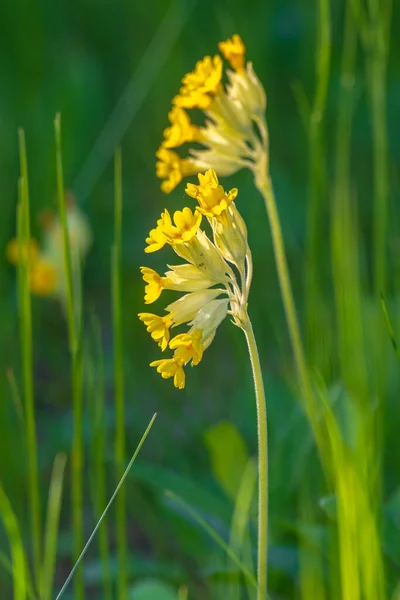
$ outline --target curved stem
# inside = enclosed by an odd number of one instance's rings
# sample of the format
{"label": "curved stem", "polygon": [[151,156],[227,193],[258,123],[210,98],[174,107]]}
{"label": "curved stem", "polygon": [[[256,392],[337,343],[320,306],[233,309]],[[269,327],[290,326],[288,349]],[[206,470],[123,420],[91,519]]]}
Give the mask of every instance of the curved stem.
{"label": "curved stem", "polygon": [[257,600],[266,600],[267,596],[267,571],[268,549],[268,447],[267,424],[267,414],[265,394],[261,368],[257,346],[251,322],[247,315],[247,320],[242,324],[242,328],[245,334],[251,362],[256,396],[257,418],[258,452],[258,543],[257,578],[258,585],[257,590]]}
{"label": "curved stem", "polygon": [[258,168],[255,172],[255,182],[256,186],[264,198],[270,224],[276,265],[277,269],[283,303],[295,360],[301,387],[306,403],[306,407],[308,415],[313,423],[313,413],[311,405],[312,399],[312,388],[305,357],[294,301],[281,227],[271,180],[265,168],[267,160],[265,156],[264,163],[264,168]]}

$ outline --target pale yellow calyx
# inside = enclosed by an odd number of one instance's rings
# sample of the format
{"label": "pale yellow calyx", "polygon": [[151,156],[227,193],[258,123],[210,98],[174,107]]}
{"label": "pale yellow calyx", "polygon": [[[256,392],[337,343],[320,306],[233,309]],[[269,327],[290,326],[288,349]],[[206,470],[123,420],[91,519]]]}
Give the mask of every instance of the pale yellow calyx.
{"label": "pale yellow calyx", "polygon": [[191,292],[186,294],[167,306],[166,310],[173,315],[174,324],[177,325],[190,321],[195,318],[201,308],[207,303],[221,295],[226,290],[213,288]]}
{"label": "pale yellow calyx", "polygon": [[245,63],[245,46],[242,41],[238,34],[234,34],[231,38],[225,41],[220,42],[218,45],[220,51],[228,62],[235,71],[239,72],[243,71]]}
{"label": "pale yellow calyx", "polygon": [[152,303],[158,299],[162,292],[165,287],[165,282],[166,278],[160,276],[157,272],[150,268],[146,267],[140,267],[143,279],[147,284],[145,287],[145,303],[148,304]]}
{"label": "pale yellow calyx", "polygon": [[199,108],[204,110],[209,107],[212,101],[213,97],[217,94],[221,87],[222,70],[223,66],[221,56],[215,55],[214,57],[208,56],[197,62],[194,70],[183,77],[182,81],[183,85],[180,90],[179,94],[173,99],[173,103],[177,106],[184,108]]}
{"label": "pale yellow calyx", "polygon": [[174,357],[175,360],[180,361],[184,364],[192,360],[192,365],[197,365],[201,360],[203,355],[202,334],[202,330],[196,328],[192,333],[180,334],[176,336],[170,341],[169,346],[170,348],[175,350]]}
{"label": "pale yellow calyx", "polygon": [[144,322],[148,331],[153,339],[157,342],[163,352],[167,348],[170,338],[170,328],[173,323],[173,319],[171,314],[162,317],[151,313],[139,313],[138,316],[140,320]]}
{"label": "pale yellow calyx", "polygon": [[188,184],[185,190],[186,194],[196,199],[200,205],[198,210],[208,217],[214,217],[219,218],[222,214],[230,205],[237,196],[238,191],[235,187],[227,193],[219,183],[216,173],[213,169],[209,169],[205,174],[198,173],[199,185]]}
{"label": "pale yellow calyx", "polygon": [[39,257],[34,263],[31,268],[29,276],[29,284],[31,292],[36,295],[44,297],[54,295],[57,290],[57,286],[59,279],[59,274],[55,265],[52,261],[44,257]]}
{"label": "pale yellow calyx", "polygon": [[196,165],[193,159],[182,159],[177,153],[162,146],[157,151],[156,155],[159,160],[156,164],[156,173],[157,177],[164,180],[161,185],[162,192],[169,193],[181,182],[183,177],[193,174],[198,170]]}
{"label": "pale yellow calyx", "polygon": [[161,218],[160,230],[165,237],[166,241],[171,245],[181,244],[190,241],[195,235],[200,226],[202,218],[201,212],[196,209],[193,213],[189,207],[185,207],[182,211],[175,211],[172,221],[169,211],[167,209],[162,213]]}
{"label": "pale yellow calyx", "polygon": [[29,241],[29,245],[23,243],[19,243],[18,239],[14,238],[7,244],[6,253],[7,258],[11,264],[16,265],[22,260],[26,260],[31,264],[35,262],[39,255],[39,246],[37,241],[33,237]]}
{"label": "pale yellow calyx", "polygon": [[183,365],[182,361],[178,360],[174,358],[164,359],[157,360],[150,363],[150,367],[157,367],[157,372],[160,373],[163,379],[174,378],[174,386],[179,389],[183,389],[185,385],[185,374],[183,369]]}
{"label": "pale yellow calyx", "polygon": [[163,148],[176,148],[187,142],[197,141],[200,135],[199,128],[192,124],[187,113],[183,108],[176,106],[175,105],[168,115],[171,126],[164,130],[164,140],[162,144]]}

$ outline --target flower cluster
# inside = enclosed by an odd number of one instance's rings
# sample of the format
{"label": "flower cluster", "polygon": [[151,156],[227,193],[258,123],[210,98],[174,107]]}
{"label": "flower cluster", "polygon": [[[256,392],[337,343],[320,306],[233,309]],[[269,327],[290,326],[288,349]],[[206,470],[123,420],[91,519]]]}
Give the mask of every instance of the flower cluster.
{"label": "flower cluster", "polygon": [[[211,343],[220,324],[229,313],[235,325],[242,326],[247,318],[247,302],[251,280],[251,254],[248,246],[246,226],[234,203],[238,190],[234,188],[228,192],[220,185],[215,171],[210,169],[204,174],[198,174],[198,185],[188,184],[185,191],[188,196],[197,200],[198,204],[193,211],[189,206],[177,211],[172,216],[166,208],[147,238],[145,252],[151,253],[169,245],[185,263],[173,266],[162,276],[151,268],[140,267],[145,283],[145,303],[150,304],[157,300],[164,290],[173,290],[185,293],[179,299],[166,306],[166,314],[162,316],[146,312],[138,314],[152,337],[163,351],[168,348],[174,351],[172,357],[156,360],[149,364],[155,367],[163,378],[173,378],[175,386],[180,389],[185,385],[184,366],[191,362],[192,367],[200,362],[204,351]],[[171,329],[184,324],[189,324],[189,330],[171,338]],[[213,238],[211,240],[201,226],[208,222]]]}
{"label": "flower cluster", "polygon": [[[64,302],[66,291],[66,280],[64,264],[64,243],[61,223],[56,214],[51,211],[44,211],[39,218],[43,231],[43,237],[41,247],[34,237],[30,239],[29,249],[23,248],[15,238],[8,243],[6,252],[8,260],[16,266],[20,261],[20,252],[25,259],[25,251],[28,256],[30,290],[33,294],[43,297],[55,297]],[[67,221],[71,254],[73,263],[78,260],[82,262],[85,258],[92,243],[92,232],[87,219],[75,202],[71,194],[67,194]]]}
{"label": "flower cluster", "polygon": [[[267,131],[265,121],[266,97],[265,92],[253,69],[252,62],[245,63],[245,47],[240,37],[236,33],[232,38],[219,44],[219,50],[232,67],[226,71],[228,82],[224,87],[222,82],[223,72],[223,62],[220,55],[207,56],[196,64],[195,69],[183,77],[181,89],[172,102],[173,106],[168,116],[171,125],[164,132],[164,139],[157,153],[156,174],[162,180],[161,189],[168,194],[177,186],[184,177],[195,174],[199,171],[213,168],[222,176],[229,175],[244,167],[255,169],[265,156],[267,143]],[[207,118],[205,124],[202,128],[192,124],[186,109],[201,109]],[[187,157],[182,159],[175,149],[186,143],[200,143],[204,149],[191,148]]]}

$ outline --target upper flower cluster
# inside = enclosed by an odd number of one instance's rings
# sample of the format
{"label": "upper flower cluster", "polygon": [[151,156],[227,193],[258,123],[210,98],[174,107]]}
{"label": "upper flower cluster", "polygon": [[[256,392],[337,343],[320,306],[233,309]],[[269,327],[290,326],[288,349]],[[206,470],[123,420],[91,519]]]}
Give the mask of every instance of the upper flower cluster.
{"label": "upper flower cluster", "polygon": [[[198,206],[193,210],[187,206],[172,215],[165,209],[147,238],[145,252],[150,253],[169,245],[185,263],[173,266],[162,276],[151,268],[141,267],[143,278],[146,283],[145,292],[145,303],[150,304],[157,300],[165,289],[184,292],[183,296],[166,307],[166,314],[162,316],[151,313],[140,313],[139,317],[145,324],[149,333],[163,351],[169,347],[173,352],[172,357],[151,362],[164,379],[173,377],[175,386],[181,389],[185,384],[184,366],[188,363],[196,365],[201,361],[204,350],[210,345],[221,322],[229,313],[236,325],[241,326],[247,315],[247,301],[251,280],[251,254],[248,246],[246,226],[234,203],[238,190],[234,188],[228,192],[220,185],[215,171],[211,170],[198,175],[199,185],[188,184],[185,194],[197,200]],[[170,330],[182,324],[188,324],[190,329],[171,338]],[[201,227],[207,220],[212,232],[212,241]]]}
{"label": "upper flower cluster", "polygon": [[[29,277],[30,289],[33,294],[44,297],[56,297],[64,302],[66,291],[66,280],[64,264],[64,248],[63,233],[61,223],[56,214],[51,211],[45,211],[40,216],[40,221],[43,228],[43,237],[41,247],[34,237],[30,239],[30,249],[21,248],[19,242],[15,238],[8,243],[6,252],[8,259],[12,264],[17,265],[20,259],[20,252],[25,259],[24,253],[28,253]],[[87,254],[92,243],[92,232],[87,219],[76,204],[70,193],[67,197],[67,221],[71,254],[73,261],[79,260],[83,261]]]}
{"label": "upper flower cluster", "polygon": [[[208,56],[197,62],[194,70],[183,77],[181,89],[172,102],[173,106],[168,116],[171,125],[164,130],[164,139],[157,153],[156,174],[162,180],[161,189],[168,194],[177,186],[184,177],[195,174],[200,170],[213,168],[221,175],[230,175],[245,166],[252,168],[260,161],[266,146],[266,132],[265,119],[266,97],[265,92],[253,69],[251,62],[245,63],[245,47],[240,37],[236,33],[232,38],[220,43],[219,49],[224,58],[229,62],[231,69],[227,69],[228,83],[224,86],[222,82],[223,72],[223,61],[220,55]],[[186,109],[201,109],[207,118],[205,124],[202,128],[192,124]],[[203,149],[189,149],[189,156],[182,158],[173,150],[187,143],[197,143],[203,145]],[[258,127],[257,134],[254,125]]]}

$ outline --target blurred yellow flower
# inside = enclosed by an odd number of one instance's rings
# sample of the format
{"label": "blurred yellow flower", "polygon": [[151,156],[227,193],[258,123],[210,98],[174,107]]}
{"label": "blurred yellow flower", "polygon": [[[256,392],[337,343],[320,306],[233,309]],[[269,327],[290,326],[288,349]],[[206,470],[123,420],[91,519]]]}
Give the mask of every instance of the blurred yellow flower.
{"label": "blurred yellow flower", "polygon": [[181,159],[177,153],[164,147],[160,147],[156,154],[156,155],[159,160],[156,164],[156,171],[157,177],[164,180],[160,188],[166,193],[171,192],[181,181],[183,177],[193,174],[198,170],[194,160],[190,158],[186,159]]}
{"label": "blurred yellow flower", "polygon": [[59,281],[59,274],[56,266],[52,261],[45,257],[39,257],[32,266],[29,275],[30,289],[33,294],[43,297],[55,295]]}
{"label": "blurred yellow flower", "polygon": [[164,140],[162,144],[163,148],[176,148],[187,142],[196,141],[200,135],[199,128],[192,124],[188,115],[184,109],[177,106],[174,106],[168,115],[171,126],[164,130]]}
{"label": "blurred yellow flower", "polygon": [[238,34],[234,34],[231,39],[221,42],[218,45],[220,51],[223,55],[226,60],[228,60],[233,69],[238,72],[242,72],[244,68],[245,62],[245,47],[239,35]]}
{"label": "blurred yellow flower", "polygon": [[19,247],[18,239],[14,238],[7,244],[6,253],[7,258],[9,262],[15,266],[17,265],[20,259],[20,251],[23,258],[25,259],[27,258],[30,263],[34,262],[38,258],[39,252],[39,245],[37,241],[32,237],[29,241],[29,248],[23,246]]}
{"label": "blurred yellow flower", "polygon": [[220,88],[222,76],[222,60],[218,54],[213,57],[207,56],[203,59],[197,62],[194,70],[183,77],[182,81],[183,85],[180,90],[179,94],[173,99],[173,104],[179,107],[186,108],[196,108],[204,109],[208,108],[212,101],[213,96],[215,96]]}

